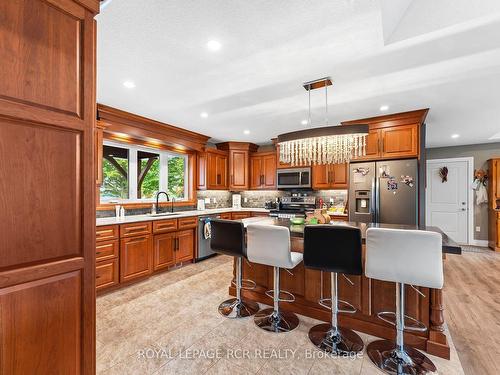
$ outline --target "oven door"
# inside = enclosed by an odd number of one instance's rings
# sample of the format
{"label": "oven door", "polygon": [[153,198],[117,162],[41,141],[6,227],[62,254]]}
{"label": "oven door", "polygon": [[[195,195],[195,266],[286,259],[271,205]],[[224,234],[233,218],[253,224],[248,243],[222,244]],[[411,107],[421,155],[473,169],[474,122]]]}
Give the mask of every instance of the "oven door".
{"label": "oven door", "polygon": [[311,187],[311,168],[298,168],[296,169],[281,169],[277,171],[277,185],[278,189],[284,189],[307,188]]}

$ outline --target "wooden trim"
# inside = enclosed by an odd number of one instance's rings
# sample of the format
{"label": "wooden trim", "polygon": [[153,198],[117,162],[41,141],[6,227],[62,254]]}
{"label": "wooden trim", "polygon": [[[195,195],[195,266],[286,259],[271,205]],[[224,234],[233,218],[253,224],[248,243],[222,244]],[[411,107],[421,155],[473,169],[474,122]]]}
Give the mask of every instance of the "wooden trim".
{"label": "wooden trim", "polygon": [[251,152],[255,152],[258,150],[258,146],[252,143],[246,142],[222,142],[224,143],[219,143],[216,145],[218,150],[223,150],[227,151],[232,150],[242,150]]}
{"label": "wooden trim", "polygon": [[370,129],[374,129],[404,125],[413,124],[417,123],[421,124],[425,121],[429,108],[425,108],[427,109],[422,109],[411,111],[367,118],[354,120],[344,121],[341,122],[342,125],[349,125],[366,124],[370,125]]}
{"label": "wooden trim", "polygon": [[[146,208],[150,207],[154,202],[131,202],[129,203],[100,203],[96,208],[97,211],[101,211],[114,210],[116,205],[122,206],[126,209],[135,209]],[[181,207],[192,206],[196,205],[196,199],[189,199],[191,200],[179,201],[174,202],[174,207]],[[171,207],[172,202],[160,202],[159,205],[161,207]]]}
{"label": "wooden trim", "polygon": [[97,108],[97,118],[106,124],[106,131],[113,133],[121,133],[128,136],[145,140],[153,139],[169,145],[183,149],[188,149],[201,151],[210,137],[168,124],[157,121],[98,103]]}

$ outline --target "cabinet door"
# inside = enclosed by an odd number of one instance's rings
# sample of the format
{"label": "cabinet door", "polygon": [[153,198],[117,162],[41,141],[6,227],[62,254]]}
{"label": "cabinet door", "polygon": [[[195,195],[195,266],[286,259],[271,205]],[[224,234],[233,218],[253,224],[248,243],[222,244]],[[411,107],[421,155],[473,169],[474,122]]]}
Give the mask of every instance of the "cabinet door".
{"label": "cabinet door", "polygon": [[250,158],[250,189],[259,189],[262,187],[263,179],[263,158],[259,156],[255,156]]}
{"label": "cabinet door", "polygon": [[188,261],[193,259],[194,255],[195,233],[195,229],[190,229],[177,232],[177,246],[175,254],[176,262],[178,263]]}
{"label": "cabinet door", "polygon": [[174,253],[176,241],[176,232],[167,233],[156,235],[154,236],[153,245],[153,268],[155,271],[161,269],[169,267],[175,263],[175,257]]}
{"label": "cabinet door", "polygon": [[218,167],[218,156],[214,154],[208,153],[207,154],[207,168],[206,173],[207,185],[207,189],[217,189],[218,184],[217,183],[219,179],[217,171]]}
{"label": "cabinet door", "polygon": [[330,187],[330,175],[331,173],[329,165],[312,165],[312,187],[314,190],[329,189]]}
{"label": "cabinet door", "polygon": [[232,214],[229,212],[225,212],[227,213],[222,213],[220,214],[220,218],[226,220],[231,220],[232,218]]}
{"label": "cabinet door", "polygon": [[249,212],[233,212],[231,218],[232,216],[232,220],[239,220],[251,217],[251,213]]}
{"label": "cabinet door", "polygon": [[208,188],[207,186],[208,180],[207,181],[208,176],[207,173],[208,157],[206,153],[198,153],[197,156],[197,184],[198,190],[204,190]]}
{"label": "cabinet door", "polygon": [[131,280],[148,275],[152,270],[152,241],[150,235],[144,235],[144,236],[125,238],[121,239],[120,256],[120,281],[122,282]]}
{"label": "cabinet door", "polygon": [[388,128],[381,129],[382,147],[382,157],[397,157],[418,156],[418,141],[417,136],[418,124],[414,124],[412,125],[407,125]]}
{"label": "cabinet door", "polygon": [[365,156],[355,158],[355,160],[375,159],[381,157],[380,144],[380,140],[381,134],[379,129],[371,129],[368,134],[366,138],[366,145],[365,149],[366,151]]}
{"label": "cabinet door", "polygon": [[493,200],[498,199],[500,199],[500,160],[493,160],[492,163],[492,169],[491,174],[492,172],[492,178],[491,183],[494,188],[494,197],[489,198]]}
{"label": "cabinet door", "polygon": [[231,150],[230,152],[229,159],[230,181],[229,185],[230,189],[239,190],[243,190],[248,189],[248,152],[239,150]]}
{"label": "cabinet door", "polygon": [[263,187],[267,189],[272,189],[276,188],[276,154],[271,155],[263,156],[262,161]]}
{"label": "cabinet door", "polygon": [[343,163],[341,164],[333,164],[330,166],[331,172],[331,188],[338,189],[344,189],[348,187],[348,163]]}
{"label": "cabinet door", "polygon": [[114,259],[110,260],[102,261],[96,263],[96,290],[101,290],[117,284],[118,284],[118,259]]}
{"label": "cabinet door", "polygon": [[225,156],[217,155],[216,160],[217,158],[217,166],[216,171],[218,177],[217,178],[217,188],[220,189],[227,189],[228,187],[227,175],[228,163],[228,158]]}

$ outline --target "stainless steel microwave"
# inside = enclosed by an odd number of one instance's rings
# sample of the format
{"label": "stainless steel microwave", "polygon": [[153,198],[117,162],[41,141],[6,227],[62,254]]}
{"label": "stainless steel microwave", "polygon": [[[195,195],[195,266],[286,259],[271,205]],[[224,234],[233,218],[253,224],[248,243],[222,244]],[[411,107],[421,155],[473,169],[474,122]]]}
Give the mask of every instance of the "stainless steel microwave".
{"label": "stainless steel microwave", "polygon": [[277,189],[296,189],[311,188],[311,170],[310,166],[305,168],[277,169]]}

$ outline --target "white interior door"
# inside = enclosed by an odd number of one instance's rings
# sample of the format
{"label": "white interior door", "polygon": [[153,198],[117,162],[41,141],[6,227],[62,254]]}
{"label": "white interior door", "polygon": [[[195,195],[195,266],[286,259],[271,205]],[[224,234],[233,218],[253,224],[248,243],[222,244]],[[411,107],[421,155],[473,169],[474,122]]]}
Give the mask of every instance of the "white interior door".
{"label": "white interior door", "polygon": [[[451,238],[459,243],[468,244],[468,239],[469,226],[468,219],[469,215],[468,211],[469,207],[468,196],[469,183],[468,176],[468,161],[441,160],[427,160],[427,179],[426,202],[426,225],[439,227],[442,230]],[[443,182],[440,176],[440,170],[443,166],[448,168],[447,182]]]}

